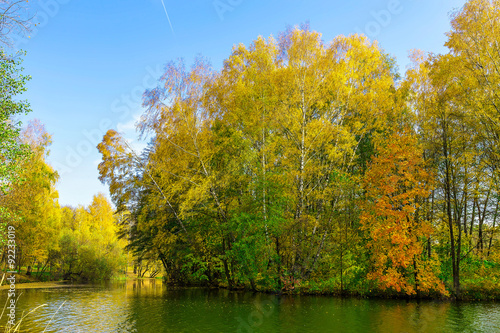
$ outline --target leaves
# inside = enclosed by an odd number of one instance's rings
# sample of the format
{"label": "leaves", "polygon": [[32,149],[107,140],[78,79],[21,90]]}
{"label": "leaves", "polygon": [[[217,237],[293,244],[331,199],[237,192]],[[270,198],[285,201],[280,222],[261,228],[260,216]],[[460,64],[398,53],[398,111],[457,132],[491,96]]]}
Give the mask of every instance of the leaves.
{"label": "leaves", "polygon": [[31,112],[29,102],[17,100],[17,96],[26,91],[25,84],[31,77],[22,74],[20,54],[10,57],[4,53],[4,49],[0,49],[0,191],[3,193],[7,192],[11,185],[21,181],[17,173],[22,160],[29,154],[29,150],[27,146],[22,144],[19,139],[20,129],[20,123],[16,119],[17,116]]}
{"label": "leaves", "polygon": [[382,288],[391,288],[399,292],[403,291],[410,295],[420,291],[426,292],[433,289],[444,293],[444,285],[439,280],[435,271],[435,263],[430,262],[430,258],[424,259],[423,252],[424,240],[431,236],[433,229],[429,222],[422,219],[420,203],[429,196],[432,188],[432,175],[428,173],[414,134],[409,129],[400,133],[396,131],[391,136],[380,142],[377,151],[368,170],[365,175],[364,184],[368,199],[361,216],[361,220],[364,228],[368,232],[370,239],[367,245],[370,249],[374,269],[367,277],[377,280]]}

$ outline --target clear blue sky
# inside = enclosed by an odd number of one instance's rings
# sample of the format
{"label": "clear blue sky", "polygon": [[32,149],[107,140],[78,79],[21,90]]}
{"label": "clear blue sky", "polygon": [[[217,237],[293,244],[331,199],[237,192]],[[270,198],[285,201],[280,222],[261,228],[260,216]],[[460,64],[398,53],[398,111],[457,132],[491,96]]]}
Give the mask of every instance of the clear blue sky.
{"label": "clear blue sky", "polygon": [[97,165],[101,158],[95,147],[108,128],[114,128],[126,134],[130,139],[137,140],[133,127],[136,117],[141,114],[140,97],[145,88],[151,87],[160,75],[164,63],[183,57],[188,65],[197,54],[202,54],[218,69],[230,54],[232,46],[239,43],[248,44],[258,36],[276,35],[288,25],[298,25],[309,20],[312,29],[321,32],[325,41],[329,41],[339,34],[363,33],[378,41],[382,48],[397,57],[401,73],[406,69],[408,51],[415,48],[434,53],[444,53],[445,32],[449,30],[449,12],[464,5],[465,0],[355,0],[351,1],[329,0],[210,0],[164,1],[170,24],[161,0],[30,0],[30,6],[37,11],[39,24],[29,40],[18,40],[18,47],[28,52],[24,62],[25,72],[33,77],[24,96],[30,101],[33,111],[25,120],[36,118],[41,120],[54,138],[49,161],[59,172],[61,177],[57,186],[61,205],[89,204],[93,195],[100,191],[107,193],[107,188],[98,181]]}

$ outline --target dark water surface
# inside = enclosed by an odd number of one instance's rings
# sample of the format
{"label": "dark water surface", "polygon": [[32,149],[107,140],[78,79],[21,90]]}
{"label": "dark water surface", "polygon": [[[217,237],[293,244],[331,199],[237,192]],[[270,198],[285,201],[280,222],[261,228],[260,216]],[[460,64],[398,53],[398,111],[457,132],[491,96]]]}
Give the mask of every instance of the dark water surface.
{"label": "dark water surface", "polygon": [[[21,332],[43,332],[47,326],[46,332],[137,332],[141,333],[172,332],[279,332],[287,333],[301,332],[500,332],[500,303],[459,303],[424,301],[419,303],[394,300],[341,299],[330,297],[300,296],[284,296],[198,289],[178,289],[165,286],[159,281],[128,281],[104,286],[92,286],[81,288],[47,289],[33,289],[23,290],[18,302],[16,316],[20,317],[22,313],[42,304],[48,304],[23,319]],[[4,290],[0,293],[0,300],[4,305],[8,292]],[[5,323],[5,315],[1,322],[3,327]]]}

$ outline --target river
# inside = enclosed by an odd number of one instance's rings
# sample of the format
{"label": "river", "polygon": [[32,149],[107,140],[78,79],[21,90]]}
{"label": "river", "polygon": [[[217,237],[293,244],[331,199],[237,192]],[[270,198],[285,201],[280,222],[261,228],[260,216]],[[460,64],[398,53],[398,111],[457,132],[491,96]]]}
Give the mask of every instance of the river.
{"label": "river", "polygon": [[[196,288],[174,288],[163,285],[160,280],[116,282],[107,285],[64,288],[17,290],[19,298],[16,310],[17,319],[39,305],[46,304],[24,318],[21,327],[21,332],[67,332],[135,332],[144,333],[153,332],[278,332],[289,333],[320,332],[500,332],[500,303],[458,303],[435,301],[373,300],[351,298],[347,299],[321,296],[281,296],[244,292],[232,292],[224,290],[208,290]],[[2,290],[0,294],[4,305],[7,295],[7,290]],[[2,327],[6,322],[5,315],[1,322]]]}

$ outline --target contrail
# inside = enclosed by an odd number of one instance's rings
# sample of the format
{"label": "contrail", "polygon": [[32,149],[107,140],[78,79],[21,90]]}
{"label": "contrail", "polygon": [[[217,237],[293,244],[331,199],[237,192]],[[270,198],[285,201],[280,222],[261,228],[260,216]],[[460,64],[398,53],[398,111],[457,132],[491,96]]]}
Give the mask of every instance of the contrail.
{"label": "contrail", "polygon": [[169,17],[166,7],[163,0],[161,0],[164,10],[170,26],[172,32],[175,38],[175,33]]}

